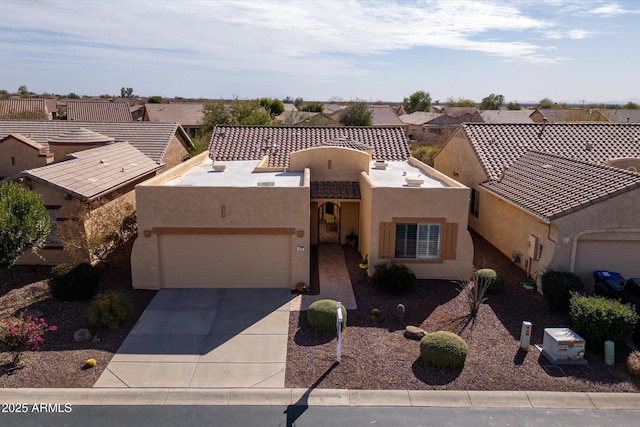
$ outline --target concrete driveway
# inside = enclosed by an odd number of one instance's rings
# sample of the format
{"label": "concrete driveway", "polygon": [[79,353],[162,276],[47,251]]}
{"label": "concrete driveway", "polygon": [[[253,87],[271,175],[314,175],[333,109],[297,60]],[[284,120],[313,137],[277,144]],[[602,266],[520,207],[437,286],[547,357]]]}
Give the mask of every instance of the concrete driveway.
{"label": "concrete driveway", "polygon": [[96,383],[93,387],[178,387],[211,388],[284,388],[290,303],[292,296],[288,289],[163,289],[157,293]]}

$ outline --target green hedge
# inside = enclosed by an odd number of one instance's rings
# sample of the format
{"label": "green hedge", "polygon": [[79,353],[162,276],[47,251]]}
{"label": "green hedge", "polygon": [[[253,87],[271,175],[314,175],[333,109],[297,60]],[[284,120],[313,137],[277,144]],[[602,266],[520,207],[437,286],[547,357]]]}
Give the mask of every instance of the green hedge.
{"label": "green hedge", "polygon": [[407,289],[411,288],[415,285],[416,277],[414,273],[406,265],[391,263],[392,264],[382,263],[376,265],[372,279],[373,283],[384,292],[397,294],[402,292]]}
{"label": "green hedge", "polygon": [[86,262],[79,264],[61,264],[53,268],[51,271],[52,276],[49,283],[52,294],[55,299],[62,301],[86,301],[90,300],[95,296],[100,279],[100,273],[96,268]]}
{"label": "green hedge", "polygon": [[420,354],[423,361],[436,367],[450,369],[454,369],[460,366],[464,365],[469,348],[466,342],[460,337],[452,332],[444,331],[439,331],[427,335],[420,340]]}
{"label": "green hedge", "polygon": [[597,296],[587,297],[574,293],[570,301],[570,314],[574,330],[585,340],[588,347],[593,351],[602,352],[605,340],[611,340],[617,343],[622,343],[627,336],[632,333],[638,320],[638,316],[634,308],[618,301]]}
{"label": "green hedge", "polygon": [[584,288],[582,281],[576,274],[570,272],[550,270],[543,274],[541,278],[543,295],[549,304],[551,311],[556,312],[569,312],[571,296],[572,292],[582,292]]}
{"label": "green hedge", "polygon": [[[313,302],[310,306],[307,313],[307,320],[310,326],[315,330],[319,332],[336,332],[337,316],[337,302],[334,300],[328,299],[324,299]],[[347,320],[347,312],[344,306],[342,304],[341,309],[343,318],[342,325],[342,329],[346,328]]]}

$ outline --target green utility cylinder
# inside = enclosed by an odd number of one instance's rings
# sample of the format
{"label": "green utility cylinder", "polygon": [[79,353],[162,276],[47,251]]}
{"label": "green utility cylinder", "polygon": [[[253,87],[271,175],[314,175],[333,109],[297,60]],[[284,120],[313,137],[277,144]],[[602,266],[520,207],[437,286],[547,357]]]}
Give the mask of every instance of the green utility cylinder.
{"label": "green utility cylinder", "polygon": [[615,361],[615,345],[613,341],[609,340],[608,340],[604,342],[605,362],[605,364],[609,366],[613,366]]}

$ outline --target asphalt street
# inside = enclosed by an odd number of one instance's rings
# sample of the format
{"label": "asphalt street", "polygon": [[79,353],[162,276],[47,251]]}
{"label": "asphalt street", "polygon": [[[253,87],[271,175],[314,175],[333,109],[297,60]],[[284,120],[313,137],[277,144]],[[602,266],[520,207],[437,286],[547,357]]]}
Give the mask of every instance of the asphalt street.
{"label": "asphalt street", "polygon": [[24,413],[0,413],[0,425],[8,427],[73,426],[137,426],[171,427],[210,426],[279,426],[304,427],[337,426],[391,426],[395,427],[472,425],[476,427],[499,426],[537,427],[541,425],[595,427],[613,425],[617,427],[637,426],[640,415],[640,410],[542,409],[409,407],[389,407],[275,406],[132,406],[116,405],[59,407],[57,412],[37,412],[30,408]]}

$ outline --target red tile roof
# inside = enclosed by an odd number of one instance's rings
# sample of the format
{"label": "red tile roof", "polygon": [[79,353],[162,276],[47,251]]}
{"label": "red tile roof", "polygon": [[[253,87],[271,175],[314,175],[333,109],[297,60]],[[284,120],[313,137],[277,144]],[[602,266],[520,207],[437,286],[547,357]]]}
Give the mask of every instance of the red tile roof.
{"label": "red tile roof", "polygon": [[569,159],[602,164],[611,158],[630,157],[640,157],[640,123],[630,124],[594,122],[589,123],[506,124],[466,123],[460,127],[466,135],[489,179],[498,179],[504,169],[508,168],[530,150],[557,155]]}
{"label": "red tile roof", "polygon": [[629,191],[640,188],[640,174],[626,170],[569,159],[554,155],[531,151],[522,156],[508,167],[499,179],[485,182],[481,186],[543,219],[552,220]]}
{"label": "red tile roof", "polygon": [[41,98],[23,98],[21,99],[16,99],[0,100],[0,120],[49,120],[50,118],[46,105],[45,99]]}
{"label": "red tile roof", "polygon": [[98,102],[94,101],[67,100],[67,120],[74,121],[112,122],[132,122],[133,119],[127,102],[113,101]]}
{"label": "red tile roof", "polygon": [[218,161],[251,160],[259,160],[268,154],[270,167],[288,167],[290,153],[320,145],[340,145],[363,150],[370,147],[373,149],[373,158],[383,160],[406,160],[410,155],[407,138],[401,127],[384,128],[366,127],[300,127],[278,126],[218,126],[214,129],[209,145],[209,150],[214,158]]}
{"label": "red tile roof", "polygon": [[342,181],[312,181],[310,184],[310,199],[361,199],[359,184],[358,182]]}

